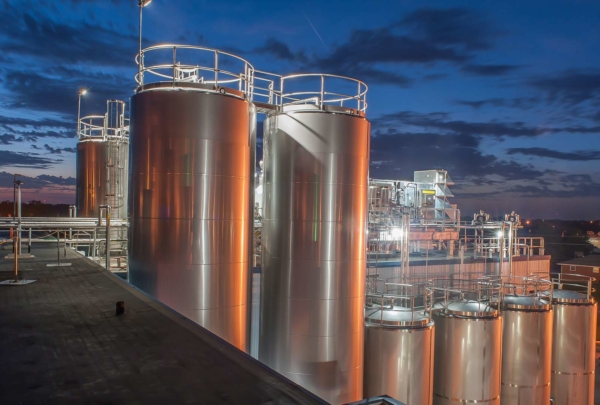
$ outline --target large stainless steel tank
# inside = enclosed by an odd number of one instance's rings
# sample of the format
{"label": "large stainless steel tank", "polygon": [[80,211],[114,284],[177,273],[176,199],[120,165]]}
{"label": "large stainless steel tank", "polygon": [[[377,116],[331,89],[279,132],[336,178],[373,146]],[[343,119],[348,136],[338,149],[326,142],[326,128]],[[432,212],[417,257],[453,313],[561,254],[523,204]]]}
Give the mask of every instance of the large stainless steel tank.
{"label": "large stainless steel tank", "polygon": [[131,144],[130,179],[129,281],[134,285],[242,350],[246,348],[247,321],[246,317],[250,207],[251,151],[249,103],[241,92],[223,90],[223,94],[190,84],[178,83],[174,90],[172,83],[159,83],[133,95],[131,103]]}
{"label": "large stainless steel tank", "polygon": [[406,308],[397,307],[393,309],[369,308],[365,309],[365,347],[364,396],[367,398],[386,394],[409,405],[432,405],[433,394],[434,328],[434,323],[427,314],[421,312],[413,312]]}
{"label": "large stainless steel tank", "polygon": [[560,290],[555,290],[553,296],[554,321],[553,330],[552,363],[551,396],[555,405],[594,405],[595,362],[597,312],[597,304],[593,298],[574,291]]}
{"label": "large stainless steel tank", "polygon": [[502,350],[502,317],[497,310],[485,304],[476,301],[460,300],[449,303],[447,307],[434,311],[433,316],[436,328],[434,363],[434,405],[444,405],[468,403],[483,403],[493,405],[500,405]]}
{"label": "large stainless steel tank", "polygon": [[259,360],[334,405],[362,399],[363,383],[365,252],[365,225],[367,205],[370,124],[361,113],[342,108],[322,109],[314,105],[283,106],[282,112],[268,116],[264,124],[264,178],[263,189],[264,207],[262,237],[262,279]]}
{"label": "large stainless steel tank", "polygon": [[550,302],[528,296],[506,295],[502,303],[503,328],[502,351],[502,378],[501,405],[548,405],[550,400],[551,365],[552,353],[552,335],[553,313]]}
{"label": "large stainless steel tank", "polygon": [[85,217],[98,217],[98,206],[105,204],[107,188],[107,171],[106,167],[107,155],[106,143],[101,140],[84,139],[77,144],[76,167],[76,203],[78,216]]}

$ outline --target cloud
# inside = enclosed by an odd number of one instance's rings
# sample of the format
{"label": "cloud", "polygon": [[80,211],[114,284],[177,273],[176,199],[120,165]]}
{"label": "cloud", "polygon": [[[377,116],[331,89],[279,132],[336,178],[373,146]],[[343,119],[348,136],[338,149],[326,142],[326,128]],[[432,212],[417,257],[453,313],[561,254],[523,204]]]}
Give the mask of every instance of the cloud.
{"label": "cloud", "polygon": [[427,41],[430,41],[442,46],[458,46],[467,50],[487,50],[492,48],[494,39],[500,34],[494,27],[493,23],[476,11],[464,8],[447,8],[443,9],[424,8],[413,11],[403,18],[397,25],[411,28],[413,35]]}
{"label": "cloud", "polygon": [[14,143],[15,142],[23,142],[23,138],[18,138],[13,135],[5,134],[1,134],[0,137],[0,144],[5,145],[9,145]]}
{"label": "cloud", "polygon": [[570,69],[554,75],[543,77],[533,78],[528,83],[535,88],[545,93],[550,102],[557,102],[569,105],[576,105],[592,99],[596,99],[600,98],[600,70],[582,70]]}
{"label": "cloud", "polygon": [[481,76],[500,76],[513,71],[519,68],[521,66],[511,65],[493,65],[495,64],[488,65],[470,64],[466,64],[460,69],[464,72]]}
{"label": "cloud", "polygon": [[523,109],[527,109],[531,108],[539,102],[539,99],[536,97],[519,97],[511,99],[501,98],[492,98],[480,100],[471,101],[467,100],[456,100],[456,104],[468,106],[474,109],[479,109],[484,106],[499,107],[506,107]]}
{"label": "cloud", "polygon": [[448,170],[453,177],[483,182],[487,176],[499,176],[506,180],[529,179],[535,179],[542,176],[544,172],[536,169],[529,165],[525,165],[512,161],[503,161],[492,155],[483,153],[479,150],[480,140],[472,135],[447,135],[432,133],[411,133],[399,132],[394,134],[374,136],[371,141],[371,164],[373,175],[377,177],[410,179],[414,170],[442,169]]}
{"label": "cloud", "polygon": [[[490,50],[493,46],[493,40],[500,35],[494,25],[478,12],[464,8],[433,9],[425,8],[413,11],[400,19],[380,28],[352,30],[347,40],[333,47],[331,51],[324,55],[308,55],[303,51],[293,51],[288,45],[273,37],[269,37],[263,45],[254,49],[255,53],[270,55],[279,60],[295,64],[300,70],[319,71],[353,77],[372,83],[391,84],[406,88],[415,81],[398,71],[402,66],[408,64],[416,64],[429,66],[438,63],[450,63],[477,75],[501,75],[517,68],[516,66],[502,65],[478,65],[470,63],[478,52]],[[438,75],[426,75],[424,80],[441,78]]]}
{"label": "cloud", "polygon": [[[39,189],[51,187],[74,186],[76,185],[76,179],[73,177],[69,177],[65,178],[61,176],[42,175],[35,177],[25,176],[23,175],[18,178],[24,182],[27,189]],[[12,188],[14,177],[13,173],[9,173],[1,170],[0,175],[0,188]]]}
{"label": "cloud", "polygon": [[507,149],[507,154],[512,155],[519,154],[523,155],[550,158],[571,161],[587,161],[600,160],[600,150],[588,151],[584,151],[564,152],[538,147],[532,147],[530,148],[511,148]]}
{"label": "cloud", "polygon": [[42,157],[35,153],[28,153],[0,150],[0,167],[22,167],[42,169],[47,169],[51,167],[55,164],[60,162],[63,160],[59,160]]}
{"label": "cloud", "polygon": [[82,100],[83,107],[96,100],[99,113],[105,113],[106,99],[127,99],[130,94],[132,86],[130,81],[121,75],[97,72],[86,72],[63,67],[57,67],[46,70],[43,74],[35,71],[19,70],[7,70],[5,74],[5,88],[11,92],[11,97],[5,101],[5,106],[11,108],[21,108],[39,111],[47,111],[69,116],[76,121],[77,107],[77,89],[85,82],[90,90]]}
{"label": "cloud", "polygon": [[263,45],[254,49],[253,52],[257,54],[271,55],[277,59],[285,61],[306,62],[307,58],[304,52],[292,52],[288,45],[281,41],[273,37],[268,37]]}
{"label": "cloud", "polygon": [[409,111],[402,111],[396,113],[386,114],[380,117],[373,122],[373,127],[377,133],[383,134],[390,131],[395,131],[395,128],[408,126],[426,130],[435,129],[447,134],[460,134],[476,136],[505,137],[513,138],[516,137],[536,137],[548,133],[600,133],[600,126],[593,127],[573,126],[567,127],[531,126],[519,121],[511,122],[469,122],[461,120],[454,120],[450,119],[449,114],[440,112],[426,114]]}
{"label": "cloud", "polygon": [[7,2],[3,2],[0,9],[0,32],[4,33],[6,39],[1,42],[3,52],[17,55],[37,58],[58,63],[63,63],[68,60],[73,64],[77,63],[92,64],[96,66],[114,66],[134,68],[132,56],[137,48],[137,40],[135,36],[109,29],[101,25],[94,25],[81,20],[71,25],[61,22],[54,21],[45,13],[36,13],[37,8],[29,8],[17,9]]}
{"label": "cloud", "polygon": [[62,152],[75,153],[77,149],[68,147],[64,148],[54,148],[50,146],[47,144],[45,144],[44,147],[50,154],[62,154]]}

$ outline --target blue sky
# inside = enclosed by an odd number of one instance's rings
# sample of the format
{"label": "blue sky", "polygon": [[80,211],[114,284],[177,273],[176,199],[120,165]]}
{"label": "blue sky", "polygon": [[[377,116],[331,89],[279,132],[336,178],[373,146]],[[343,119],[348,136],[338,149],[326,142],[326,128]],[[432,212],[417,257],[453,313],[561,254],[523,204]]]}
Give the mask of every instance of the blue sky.
{"label": "blue sky", "polygon": [[[249,60],[257,69],[284,73],[314,71],[357,77],[369,85],[367,117],[372,121],[372,178],[411,179],[413,170],[447,169],[455,181],[454,198],[465,216],[482,207],[495,216],[514,209],[529,218],[600,219],[600,89],[600,2],[596,1],[327,1],[204,1],[154,0],[144,11],[144,46],[165,43],[201,45],[229,50]],[[11,198],[12,172],[26,175],[27,198],[70,203],[74,201],[75,133],[78,88],[90,88],[82,102],[82,114],[103,114],[106,98],[128,99],[132,93],[136,68],[133,59],[137,49],[138,9],[134,0],[0,0],[0,189],[0,199]]]}

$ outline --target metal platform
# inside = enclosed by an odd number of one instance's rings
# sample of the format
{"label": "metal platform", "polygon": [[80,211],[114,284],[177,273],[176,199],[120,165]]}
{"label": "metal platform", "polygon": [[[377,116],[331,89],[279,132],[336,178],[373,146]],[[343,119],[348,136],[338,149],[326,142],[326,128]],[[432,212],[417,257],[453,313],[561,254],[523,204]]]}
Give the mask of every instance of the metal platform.
{"label": "metal platform", "polygon": [[[320,404],[324,402],[208,332],[143,294],[96,264],[68,249],[66,260],[72,263],[71,267],[45,267],[56,260],[56,249],[46,245],[36,245],[36,258],[20,264],[21,276],[38,282],[18,288],[0,288],[0,343],[0,396],[3,404],[24,403],[95,403],[128,404],[195,403],[210,404]],[[10,279],[12,275],[12,262],[0,262],[0,281]],[[117,301],[125,301],[125,314],[118,316],[114,315]]]}

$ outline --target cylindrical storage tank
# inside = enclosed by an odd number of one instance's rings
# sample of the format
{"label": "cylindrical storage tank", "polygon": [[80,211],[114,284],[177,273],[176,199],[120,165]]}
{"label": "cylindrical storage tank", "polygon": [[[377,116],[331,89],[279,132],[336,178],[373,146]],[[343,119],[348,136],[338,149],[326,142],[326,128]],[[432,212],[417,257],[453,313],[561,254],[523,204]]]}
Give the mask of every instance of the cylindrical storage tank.
{"label": "cylindrical storage tank", "polygon": [[553,294],[554,323],[553,328],[552,363],[551,396],[555,405],[593,405],[594,401],[596,333],[597,317],[597,304],[593,298],[574,291],[562,290],[555,290]]}
{"label": "cylindrical storage tank", "polygon": [[503,328],[502,351],[502,378],[501,405],[548,405],[550,401],[553,311],[550,302],[527,296],[506,295],[502,303]]}
{"label": "cylindrical storage tank", "polygon": [[433,317],[436,327],[434,362],[434,405],[445,405],[471,403],[500,404],[502,353],[502,317],[497,310],[484,303],[466,300],[450,302],[447,307],[434,310]]}
{"label": "cylindrical storage tank", "polygon": [[170,82],[147,85],[131,99],[129,218],[129,277],[130,283],[242,350],[246,349],[247,320],[246,311],[250,225],[251,155],[249,102],[241,91],[197,83]]}
{"label": "cylindrical storage tank", "polygon": [[334,405],[362,399],[363,385],[365,250],[370,127],[362,112],[338,107],[320,108],[314,105],[287,105],[281,112],[269,115],[264,124],[264,172],[263,189],[264,207],[262,235],[262,279],[259,360]]}
{"label": "cylindrical storage tank", "polygon": [[77,144],[76,167],[76,197],[77,215],[81,217],[98,217],[98,206],[106,204],[107,180],[107,147],[106,142],[99,140],[82,140]]}
{"label": "cylindrical storage tank", "polygon": [[364,397],[369,398],[385,394],[408,405],[432,405],[434,346],[434,323],[427,314],[420,312],[413,312],[406,308],[395,307],[394,309],[366,308],[365,313],[365,344]]}

